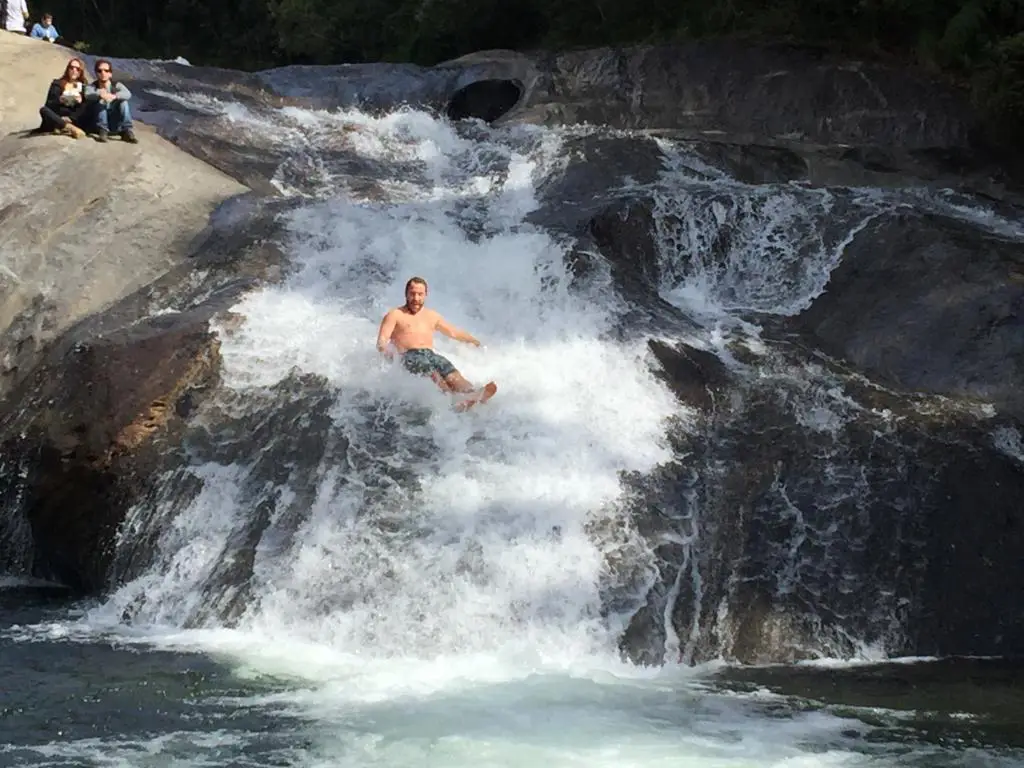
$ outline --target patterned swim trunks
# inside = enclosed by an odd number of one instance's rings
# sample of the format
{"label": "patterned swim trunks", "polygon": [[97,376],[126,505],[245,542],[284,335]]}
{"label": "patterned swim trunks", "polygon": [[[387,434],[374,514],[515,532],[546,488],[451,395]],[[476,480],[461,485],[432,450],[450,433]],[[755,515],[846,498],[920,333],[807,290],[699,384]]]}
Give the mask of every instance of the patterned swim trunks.
{"label": "patterned swim trunks", "polygon": [[437,372],[443,379],[456,372],[455,366],[447,359],[433,350],[425,348],[409,350],[402,355],[402,364],[410,372],[417,375],[430,375]]}

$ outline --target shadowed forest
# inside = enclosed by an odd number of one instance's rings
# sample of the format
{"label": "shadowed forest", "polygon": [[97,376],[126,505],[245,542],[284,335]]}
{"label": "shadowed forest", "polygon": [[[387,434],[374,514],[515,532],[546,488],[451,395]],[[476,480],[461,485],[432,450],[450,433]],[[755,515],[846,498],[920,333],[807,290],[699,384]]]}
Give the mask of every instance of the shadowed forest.
{"label": "shadowed forest", "polygon": [[[813,46],[855,56],[890,59],[929,70],[966,86],[994,129],[1009,130],[1024,114],[1024,0],[774,0],[649,0],[641,4],[630,0],[218,0],[50,0],[48,6],[66,40],[84,41],[89,51],[117,56],[163,58],[183,56],[194,64],[253,70],[287,64],[326,64],[404,60],[428,66],[473,51],[493,48],[562,50],[574,47],[676,42],[722,37]],[[33,16],[43,9],[32,3]]]}

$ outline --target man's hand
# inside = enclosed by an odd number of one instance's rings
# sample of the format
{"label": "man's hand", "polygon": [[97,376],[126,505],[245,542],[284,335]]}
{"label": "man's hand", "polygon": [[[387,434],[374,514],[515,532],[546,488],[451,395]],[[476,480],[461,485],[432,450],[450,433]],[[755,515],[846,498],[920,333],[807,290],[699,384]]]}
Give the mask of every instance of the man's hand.
{"label": "man's hand", "polygon": [[99,95],[101,100],[108,102],[108,103],[113,101],[117,98],[115,94],[107,90],[101,91]]}

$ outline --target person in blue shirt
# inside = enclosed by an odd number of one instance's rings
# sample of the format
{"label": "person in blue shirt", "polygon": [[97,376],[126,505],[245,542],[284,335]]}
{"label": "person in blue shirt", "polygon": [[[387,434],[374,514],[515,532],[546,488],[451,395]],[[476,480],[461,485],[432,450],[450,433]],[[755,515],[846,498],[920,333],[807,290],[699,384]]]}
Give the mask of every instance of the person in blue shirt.
{"label": "person in blue shirt", "polygon": [[30,34],[31,38],[42,40],[53,43],[58,41],[60,38],[59,32],[53,24],[53,18],[52,14],[47,12],[42,15],[41,20],[32,27]]}
{"label": "person in blue shirt", "polygon": [[93,83],[85,87],[85,101],[92,107],[95,130],[94,138],[100,142],[106,142],[110,133],[119,134],[123,142],[139,143],[133,131],[132,117],[129,104],[132,94],[125,84],[112,80],[112,63],[107,59],[100,58],[95,61],[94,68],[96,79]]}

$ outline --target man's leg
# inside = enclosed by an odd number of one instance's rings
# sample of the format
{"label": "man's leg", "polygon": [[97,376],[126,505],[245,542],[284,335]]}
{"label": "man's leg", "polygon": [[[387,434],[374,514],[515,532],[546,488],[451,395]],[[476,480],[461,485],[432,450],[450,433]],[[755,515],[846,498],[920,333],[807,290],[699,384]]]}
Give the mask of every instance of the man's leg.
{"label": "man's leg", "polygon": [[465,393],[472,392],[475,388],[462,375],[448,359],[443,356],[431,351],[432,363],[434,367],[433,379],[441,386],[439,379],[444,382],[443,391]]}
{"label": "man's leg", "polygon": [[130,107],[128,103],[123,101],[116,101],[111,103],[109,109],[110,115],[109,126],[109,130],[120,135],[123,140],[135,143],[136,140],[133,131],[133,126]]}
{"label": "man's leg", "polygon": [[95,105],[92,117],[92,127],[96,135],[96,139],[101,142],[106,141],[109,131],[110,118],[109,109],[109,104],[102,101],[97,101]]}
{"label": "man's leg", "polygon": [[476,388],[466,379],[465,379],[459,371],[455,370],[444,377],[444,381],[450,392],[451,391],[465,393],[473,392]]}
{"label": "man's leg", "polygon": [[430,377],[442,392],[449,393],[453,390],[451,387],[445,380],[437,370],[431,372]]}
{"label": "man's leg", "polygon": [[466,393],[473,392],[475,389],[473,385],[460,374],[457,370],[443,377],[440,372],[436,370],[429,375],[442,392],[449,393],[455,392]]}

